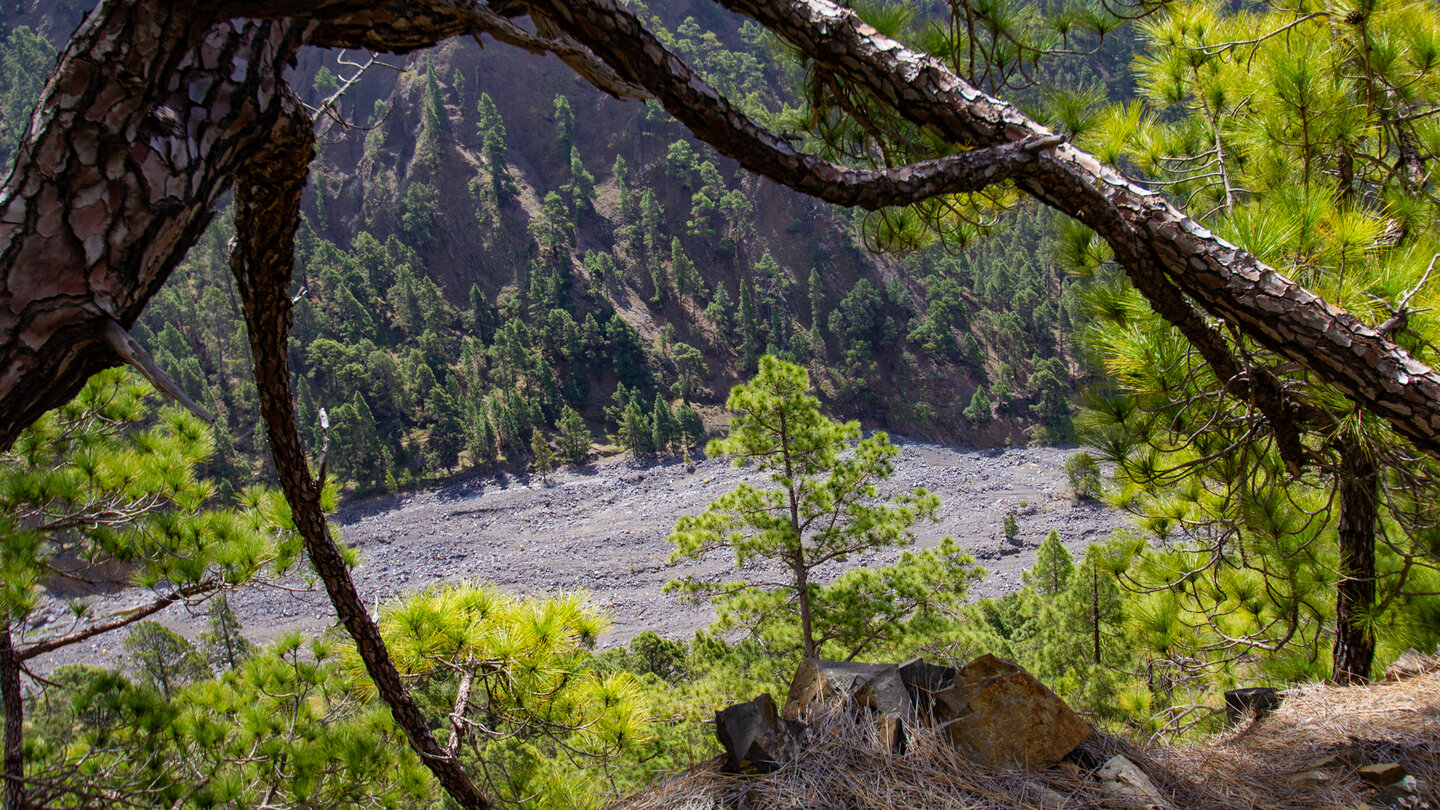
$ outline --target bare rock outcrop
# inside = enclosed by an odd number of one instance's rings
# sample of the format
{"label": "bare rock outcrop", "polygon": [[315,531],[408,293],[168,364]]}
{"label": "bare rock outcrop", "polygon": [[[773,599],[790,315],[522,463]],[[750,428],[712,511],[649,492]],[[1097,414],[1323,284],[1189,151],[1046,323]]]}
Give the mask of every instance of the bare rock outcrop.
{"label": "bare rock outcrop", "polygon": [[891,751],[903,752],[908,728],[935,727],[969,760],[988,767],[1037,769],[1052,765],[1090,737],[1093,731],[1065,702],[1019,666],[987,654],[959,668],[935,665],[918,658],[898,665],[805,659],[796,670],[783,710],[777,713],[769,694],[717,713],[717,733],[734,769],[748,772],[772,770],[802,745],[805,725],[815,713],[839,706],[870,718]]}

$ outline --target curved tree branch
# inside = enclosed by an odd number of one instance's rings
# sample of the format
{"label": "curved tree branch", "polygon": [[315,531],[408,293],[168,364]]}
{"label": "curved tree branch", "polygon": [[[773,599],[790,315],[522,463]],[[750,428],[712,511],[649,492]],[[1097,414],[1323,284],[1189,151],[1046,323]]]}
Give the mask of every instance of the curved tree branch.
{"label": "curved tree branch", "polygon": [[64,635],[47,638],[27,645],[16,650],[14,654],[17,660],[23,662],[35,657],[55,651],[95,636],[127,626],[156,613],[177,602],[188,601],[198,596],[208,598],[221,590],[225,584],[222,580],[211,577],[173,590],[137,608],[126,611],[105,621],[95,623]]}
{"label": "curved tree branch", "polygon": [[[1179,307],[1169,291],[1177,288],[1210,314],[1225,319],[1265,348],[1297,363],[1382,418],[1424,452],[1440,456],[1440,375],[1384,336],[1195,223],[1157,193],[1138,187],[1078,148],[1063,143],[1039,152],[1036,161],[1016,174],[1016,185],[1036,198],[1090,226],[1111,246],[1120,264],[1160,313],[1195,338],[1212,329],[1182,300]],[[983,93],[950,72],[942,63],[879,35],[852,12],[824,0],[717,0],[721,5],[751,17],[783,37],[818,64],[856,83],[915,123],[937,132],[958,146],[976,149],[1053,137],[1049,131],[1008,104]],[[629,78],[645,86],[702,139],[749,168],[809,194],[818,179],[756,159],[758,147],[795,151],[771,133],[749,131],[735,117],[740,114],[649,35],[635,18],[611,0],[526,0],[528,5],[563,28]],[[1295,409],[1271,374],[1249,375],[1252,398],[1278,429]],[[1224,360],[1215,341],[1198,344],[1209,360]],[[1297,447],[1288,440],[1287,460],[1294,466]],[[1237,379],[1220,365],[1222,379]],[[1229,366],[1243,368],[1231,355]]]}
{"label": "curved tree branch", "polygon": [[313,122],[287,88],[283,95],[286,111],[270,134],[266,148],[240,167],[235,178],[236,243],[230,259],[245,315],[262,418],[283,491],[310,560],[325,587],[338,618],[350,634],[381,699],[390,707],[394,720],[445,790],[464,808],[487,810],[491,805],[464,773],[457,759],[435,740],[426,718],[403,685],[378,628],[357,593],[348,566],[332,538],[320,501],[324,482],[312,478],[297,429],[288,358],[288,337],[293,314],[290,291],[296,233],[300,220],[300,202],[314,148]]}

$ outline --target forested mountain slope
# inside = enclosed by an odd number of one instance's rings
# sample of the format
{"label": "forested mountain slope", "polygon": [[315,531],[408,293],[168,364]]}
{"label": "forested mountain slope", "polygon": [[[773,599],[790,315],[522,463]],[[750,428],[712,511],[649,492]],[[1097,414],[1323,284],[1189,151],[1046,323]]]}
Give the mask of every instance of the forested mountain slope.
{"label": "forested mountain slope", "polygon": [[[809,366],[830,409],[881,426],[980,445],[1067,435],[1072,368],[1066,341],[1075,304],[1043,238],[1049,220],[1022,210],[998,236],[955,255],[936,245],[902,258],[866,250],[863,220],[744,173],[694,140],[656,106],[610,100],[555,59],[456,41],[410,57],[383,57],[351,85],[365,54],[311,54],[294,82],[317,107],[333,94],[344,125],[328,121],[307,196],[292,356],[298,370],[302,428],[318,448],[320,408],[331,415],[333,468],[365,490],[529,454],[534,429],[554,435],[572,409],[596,438],[612,433],[621,445],[644,454],[694,444],[697,419],[687,404],[714,402],[768,351]],[[266,464],[227,249],[232,229],[224,213],[149,308],[134,333],[194,398],[219,416],[219,474],[231,480]],[[797,73],[754,26],[741,27],[709,3],[656,4],[672,43],[757,114],[780,120]],[[13,141],[53,59],[46,43],[61,43],[79,15],[74,6],[4,8],[3,132]]]}

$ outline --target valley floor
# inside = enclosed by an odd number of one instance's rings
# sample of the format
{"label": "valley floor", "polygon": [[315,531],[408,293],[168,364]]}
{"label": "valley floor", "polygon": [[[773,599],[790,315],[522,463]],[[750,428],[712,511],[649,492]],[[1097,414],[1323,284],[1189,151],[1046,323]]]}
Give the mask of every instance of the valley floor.
{"label": "valley floor", "polygon": [[[732,567],[732,558],[716,552],[702,560],[668,564],[670,546],[666,539],[680,515],[693,514],[743,480],[758,480],[755,471],[731,466],[727,461],[702,459],[689,466],[678,460],[644,464],[613,456],[577,469],[563,469],[545,483],[537,477],[477,477],[425,491],[375,499],[345,506],[335,518],[344,541],[359,548],[363,562],[354,570],[357,586],[368,604],[443,582],[477,577],[522,594],[584,589],[613,616],[613,629],[601,639],[601,647],[619,644],[647,629],[668,637],[688,637],[712,620],[709,607],[683,604],[661,590],[666,581],[686,574],[721,574]],[[975,451],[896,438],[901,454],[885,494],[924,486],[942,499],[938,523],[916,527],[917,547],[928,548],[950,535],[973,553],[989,574],[974,590],[975,596],[995,596],[1018,589],[1041,541],[1054,528],[1077,557],[1088,543],[1127,523],[1126,515],[1095,503],[1073,503],[1062,466],[1074,449],[1043,447]],[[312,589],[250,588],[230,597],[251,639],[264,642],[288,630],[318,632],[335,621],[327,598],[318,586]],[[112,666],[120,654],[120,636],[105,636],[39,662],[42,672],[72,660]],[[206,618],[175,607],[156,617],[193,640],[205,629]],[[890,549],[851,558],[847,566],[885,564],[901,553]],[[1021,531],[1018,545],[1005,541],[1000,524],[1008,511],[1015,511]],[[142,600],[138,593],[105,595],[107,614]],[[304,588],[299,579],[286,585]]]}

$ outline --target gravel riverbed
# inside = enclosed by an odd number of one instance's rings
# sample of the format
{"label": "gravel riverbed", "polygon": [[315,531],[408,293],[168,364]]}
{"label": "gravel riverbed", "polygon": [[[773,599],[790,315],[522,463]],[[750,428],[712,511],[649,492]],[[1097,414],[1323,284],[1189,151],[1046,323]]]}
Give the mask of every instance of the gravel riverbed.
{"label": "gravel riverbed", "polygon": [[[442,582],[478,578],[522,594],[584,589],[613,616],[612,631],[600,639],[603,647],[624,642],[643,630],[653,630],[667,637],[688,637],[712,620],[710,608],[682,603],[661,591],[666,581],[688,574],[718,575],[734,566],[727,552],[670,564],[668,536],[679,516],[695,513],[742,481],[762,482],[755,470],[712,459],[644,464],[613,456],[577,469],[560,470],[546,483],[535,477],[480,477],[456,481],[435,489],[348,504],[333,518],[344,540],[358,549],[363,561],[353,570],[358,589],[369,604]],[[1077,556],[1088,543],[1127,523],[1126,515],[1096,503],[1075,503],[1070,499],[1062,465],[1074,449],[1039,447],[978,451],[894,438],[900,449],[895,475],[881,491],[888,494],[923,486],[941,498],[939,522],[916,526],[916,547],[928,549],[949,535],[969,549],[989,574],[972,592],[977,598],[1015,591],[1041,540],[1054,528]],[[323,589],[297,576],[283,588],[251,588],[230,596],[250,637],[261,643],[291,629],[316,634],[335,622]],[[111,633],[38,661],[41,672],[72,660],[110,665],[119,657],[121,638]],[[176,605],[155,617],[194,640],[206,628],[205,618]],[[106,614],[149,600],[148,591],[101,594]],[[895,560],[901,550],[885,549],[851,557],[846,566],[879,565]],[[1019,544],[1007,543],[1000,528],[1004,514],[1015,511],[1021,532]],[[64,615],[52,596],[37,615]]]}

